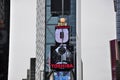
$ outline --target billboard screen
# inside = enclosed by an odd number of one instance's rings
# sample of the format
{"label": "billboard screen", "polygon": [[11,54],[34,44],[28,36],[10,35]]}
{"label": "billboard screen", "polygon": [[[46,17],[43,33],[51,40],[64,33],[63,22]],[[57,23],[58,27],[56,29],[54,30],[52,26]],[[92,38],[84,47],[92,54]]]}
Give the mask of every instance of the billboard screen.
{"label": "billboard screen", "polygon": [[54,80],[71,80],[71,77],[70,72],[55,72],[54,75]]}
{"label": "billboard screen", "polygon": [[[45,80],[72,80],[76,80],[76,47],[76,0],[46,0],[46,21],[45,32],[46,30],[45,37],[45,67],[45,77],[44,75]],[[65,1],[66,4],[66,1],[69,1],[69,6],[65,7],[63,3],[65,2],[61,2],[61,3],[63,6],[55,7],[59,1]],[[61,8],[65,8],[60,12],[63,13],[55,16],[51,16],[53,15],[51,13],[55,12],[54,11],[54,10],[58,10],[63,9]],[[68,8],[66,7],[69,7],[70,14],[68,15],[66,15],[65,10],[63,10]],[[70,76],[72,75],[72,78]],[[54,5],[52,4],[55,3]],[[55,9],[58,8],[60,9]],[[71,74],[74,74],[74,76],[73,75]],[[51,12],[52,10],[53,12]],[[49,5],[51,6],[48,6]],[[74,79],[73,78],[74,77]]]}
{"label": "billboard screen", "polygon": [[[51,0],[51,12],[52,16],[57,16],[62,14],[62,0]],[[70,0],[64,0],[64,13],[65,15],[69,15],[70,13]]]}
{"label": "billboard screen", "polygon": [[67,45],[64,44],[64,45],[55,46],[51,46],[51,66],[50,64],[51,68],[51,69],[62,70],[66,70],[75,68],[74,67],[74,56],[73,58],[74,54],[73,51],[73,46]]}

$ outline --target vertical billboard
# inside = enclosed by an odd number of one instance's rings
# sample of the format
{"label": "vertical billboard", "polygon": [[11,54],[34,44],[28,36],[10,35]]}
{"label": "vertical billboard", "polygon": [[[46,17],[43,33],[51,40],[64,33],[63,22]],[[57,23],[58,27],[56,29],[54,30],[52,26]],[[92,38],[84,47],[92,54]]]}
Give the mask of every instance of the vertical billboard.
{"label": "vertical billboard", "polygon": [[[45,71],[44,80],[76,80],[76,46],[76,0],[46,0],[45,6],[46,8],[45,14],[46,12],[45,21],[46,21],[45,28],[45,47]],[[59,4],[59,8],[58,6]]]}

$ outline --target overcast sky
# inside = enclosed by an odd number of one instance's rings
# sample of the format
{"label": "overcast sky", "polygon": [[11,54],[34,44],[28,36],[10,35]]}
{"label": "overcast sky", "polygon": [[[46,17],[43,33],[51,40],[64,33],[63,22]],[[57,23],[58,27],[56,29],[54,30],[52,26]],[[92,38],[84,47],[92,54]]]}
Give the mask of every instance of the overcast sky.
{"label": "overcast sky", "polygon": [[[84,66],[83,65],[84,71],[84,80],[111,80],[110,65],[110,54],[109,41],[116,38],[115,33],[115,14],[113,6],[113,0],[81,0],[81,8],[79,6],[79,9],[81,9],[81,21],[80,20],[81,28],[81,48],[83,62]],[[35,47],[36,25],[36,0],[11,0],[11,17],[10,42],[10,50],[9,69],[9,80],[22,80],[22,78],[26,78],[27,74],[27,69],[29,68],[30,62],[30,58],[35,56]]]}
{"label": "overcast sky", "polygon": [[82,44],[82,55],[84,67],[84,80],[111,80],[110,67],[110,50],[109,41],[116,38],[115,21],[115,14],[113,4],[113,0],[82,0],[81,7],[81,18],[82,16],[81,23],[81,28],[82,36],[81,34]]}
{"label": "overcast sky", "polygon": [[26,78],[27,76],[27,70],[30,66],[30,59],[31,57],[35,57],[35,46],[36,48],[35,44],[36,28],[35,29],[36,25],[36,0],[11,0],[11,18],[10,35],[11,33],[10,38],[11,36],[10,43],[10,56],[9,63],[10,61],[9,70],[9,80],[22,80],[22,78]]}

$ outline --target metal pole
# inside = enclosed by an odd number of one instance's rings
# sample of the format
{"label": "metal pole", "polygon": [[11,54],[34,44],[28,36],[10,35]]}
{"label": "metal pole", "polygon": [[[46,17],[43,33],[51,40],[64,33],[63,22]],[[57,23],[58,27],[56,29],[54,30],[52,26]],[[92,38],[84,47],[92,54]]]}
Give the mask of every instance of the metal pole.
{"label": "metal pole", "polygon": [[64,0],[62,0],[62,18],[64,15]]}

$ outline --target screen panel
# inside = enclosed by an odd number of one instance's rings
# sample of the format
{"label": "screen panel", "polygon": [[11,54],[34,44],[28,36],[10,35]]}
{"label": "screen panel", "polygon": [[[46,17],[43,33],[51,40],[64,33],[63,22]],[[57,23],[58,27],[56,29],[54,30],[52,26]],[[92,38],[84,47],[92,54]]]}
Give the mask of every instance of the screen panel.
{"label": "screen panel", "polygon": [[70,72],[54,72],[54,76],[53,74],[54,78],[53,80],[72,80],[72,76],[71,76]]}
{"label": "screen panel", "polygon": [[[45,32],[46,30],[45,37],[46,37],[45,44],[45,74],[44,76],[45,80],[58,80],[56,79],[65,80],[76,80],[76,47],[76,0],[69,0],[69,1],[68,3],[67,2],[68,0],[65,0],[65,6],[69,3],[68,8],[67,7],[65,9],[70,9],[70,14],[68,15],[64,14],[64,15],[61,14],[62,12],[59,13],[59,15],[57,15],[53,16],[52,12],[56,10],[60,11],[61,10],[61,2],[58,1],[63,1],[61,0],[46,0],[46,24]],[[54,3],[58,3],[59,2],[60,4],[56,4]],[[63,74],[66,74],[64,77]],[[49,6],[47,6],[47,5],[51,5]],[[57,6],[59,7],[54,7]],[[60,75],[62,76],[59,76]]]}
{"label": "screen panel", "polygon": [[[62,0],[51,0],[51,12],[52,16],[58,16],[62,14]],[[70,0],[63,0],[64,2],[64,13],[65,15],[69,15],[70,13]]]}

